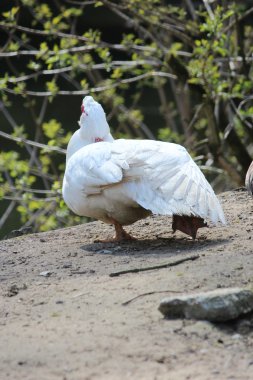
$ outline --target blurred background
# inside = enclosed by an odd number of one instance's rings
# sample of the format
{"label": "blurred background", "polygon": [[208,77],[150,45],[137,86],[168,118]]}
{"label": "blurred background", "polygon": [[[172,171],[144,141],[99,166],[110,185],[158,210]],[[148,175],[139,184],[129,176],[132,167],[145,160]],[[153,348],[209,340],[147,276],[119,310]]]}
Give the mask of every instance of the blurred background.
{"label": "blurred background", "polygon": [[253,1],[193,0],[170,1],[154,0],[105,0],[99,1],[61,0],[17,0],[0,2],[0,239],[14,229],[30,227],[29,232],[44,231],[88,221],[72,214],[65,205],[61,197],[61,187],[65,164],[65,150],[70,136],[78,127],[81,101],[85,95],[90,94],[104,106],[114,137],[121,138],[156,139],[178,143],[185,146],[217,192],[243,186],[246,172],[253,156],[253,85],[252,81],[253,41]]}

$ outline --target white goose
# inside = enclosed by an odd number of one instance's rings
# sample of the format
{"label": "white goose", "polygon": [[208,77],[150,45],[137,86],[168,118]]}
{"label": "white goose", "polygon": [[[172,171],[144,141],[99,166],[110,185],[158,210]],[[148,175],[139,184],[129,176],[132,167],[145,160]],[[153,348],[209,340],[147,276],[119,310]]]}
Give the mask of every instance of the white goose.
{"label": "white goose", "polygon": [[225,224],[225,218],[218,200],[211,187],[198,167],[187,152],[184,147],[176,144],[149,140],[113,140],[102,106],[90,96],[85,96],[81,108],[82,114],[79,122],[80,128],[73,135],[67,147],[66,168],[63,183],[63,198],[70,209],[76,214],[97,219],[115,226],[116,234],[115,241],[133,238],[121,226],[131,224],[151,214],[156,214],[173,216],[172,231],[180,230],[195,239],[198,228],[206,226],[208,221],[214,224],[221,223]]}
{"label": "white goose", "polygon": [[251,164],[252,165],[250,165],[246,174],[245,183],[247,189],[249,194],[252,195],[253,195],[253,160]]}

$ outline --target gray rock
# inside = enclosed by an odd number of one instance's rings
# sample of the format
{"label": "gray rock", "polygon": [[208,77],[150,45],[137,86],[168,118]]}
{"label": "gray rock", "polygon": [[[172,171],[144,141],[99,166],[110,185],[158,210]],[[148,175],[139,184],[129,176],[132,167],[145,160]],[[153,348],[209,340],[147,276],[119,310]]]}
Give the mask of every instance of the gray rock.
{"label": "gray rock", "polygon": [[248,289],[232,288],[228,288],[226,289],[218,289],[211,291],[201,293],[185,295],[174,297],[176,296],[169,297],[162,300],[159,306],[159,310],[166,318],[180,318],[215,321],[220,322],[237,318],[241,315],[253,311],[253,291]]}

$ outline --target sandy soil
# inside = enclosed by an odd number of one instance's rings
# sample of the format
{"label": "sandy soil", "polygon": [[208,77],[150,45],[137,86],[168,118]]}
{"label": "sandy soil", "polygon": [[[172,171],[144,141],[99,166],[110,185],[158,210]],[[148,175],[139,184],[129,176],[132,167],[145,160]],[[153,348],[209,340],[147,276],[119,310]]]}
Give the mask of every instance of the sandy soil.
{"label": "sandy soil", "polygon": [[[41,380],[130,379],[170,379],[174,380],[189,379],[199,380],[220,379],[253,379],[253,319],[249,317],[231,323],[215,325],[205,321],[165,320],[157,309],[161,299],[176,292],[186,293],[209,290],[219,287],[253,286],[253,199],[244,191],[226,192],[220,196],[229,223],[227,227],[203,228],[199,232],[196,242],[180,233],[172,234],[170,217],[153,217],[137,223],[127,229],[140,240],[123,244],[93,243],[96,238],[105,238],[114,234],[112,228],[99,222],[40,234],[29,235],[0,242],[0,379]],[[164,264],[191,257],[192,255],[200,257],[168,268],[125,274],[115,277],[109,277],[112,272]],[[49,277],[41,276],[40,272],[51,272]]]}

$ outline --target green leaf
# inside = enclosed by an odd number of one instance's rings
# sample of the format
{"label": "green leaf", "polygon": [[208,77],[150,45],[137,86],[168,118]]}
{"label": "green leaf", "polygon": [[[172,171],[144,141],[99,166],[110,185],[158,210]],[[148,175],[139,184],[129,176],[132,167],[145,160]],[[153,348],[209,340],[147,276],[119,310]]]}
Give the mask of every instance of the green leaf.
{"label": "green leaf", "polygon": [[97,1],[94,6],[96,7],[94,8],[98,7],[103,6],[103,2],[101,1]]}
{"label": "green leaf", "polygon": [[7,19],[9,20],[7,21],[13,21],[15,18],[15,16],[18,12],[20,8],[18,7],[13,7],[9,10],[11,11],[3,12],[2,15],[3,17]]}
{"label": "green leaf", "polygon": [[55,96],[57,93],[59,89],[55,81],[56,80],[51,80],[53,81],[46,82],[46,86],[48,91],[50,91],[52,96]]}
{"label": "green leaf", "polygon": [[55,138],[57,134],[60,130],[61,129],[61,125],[56,119],[52,119],[48,122],[46,122],[42,124],[42,128],[46,136],[50,139],[51,139]]}

